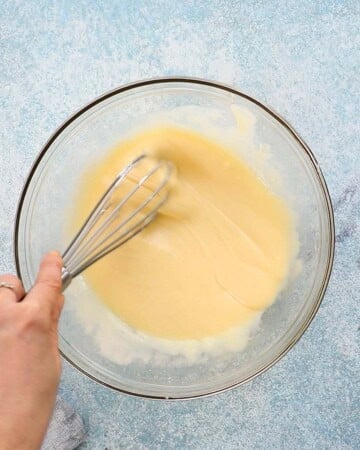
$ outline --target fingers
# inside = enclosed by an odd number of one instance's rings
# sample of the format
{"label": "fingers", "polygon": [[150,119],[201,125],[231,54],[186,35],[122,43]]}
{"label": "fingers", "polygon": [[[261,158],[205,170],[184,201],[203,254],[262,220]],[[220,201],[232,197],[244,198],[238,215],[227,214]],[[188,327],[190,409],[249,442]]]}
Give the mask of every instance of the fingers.
{"label": "fingers", "polygon": [[0,304],[4,302],[15,303],[22,299],[25,294],[25,292],[21,282],[15,275],[6,274],[0,276],[0,284],[5,283],[13,287],[0,287]]}
{"label": "fingers", "polygon": [[39,303],[43,309],[47,311],[57,320],[63,305],[62,286],[61,274],[63,265],[61,256],[56,252],[52,252],[46,255],[45,255],[41,262],[35,284],[28,295],[27,295],[25,300]]}
{"label": "fingers", "polygon": [[40,266],[35,285],[41,285],[43,289],[45,289],[50,292],[50,295],[54,294],[59,294],[61,291],[61,287],[62,259],[58,252],[51,252],[43,257]]}

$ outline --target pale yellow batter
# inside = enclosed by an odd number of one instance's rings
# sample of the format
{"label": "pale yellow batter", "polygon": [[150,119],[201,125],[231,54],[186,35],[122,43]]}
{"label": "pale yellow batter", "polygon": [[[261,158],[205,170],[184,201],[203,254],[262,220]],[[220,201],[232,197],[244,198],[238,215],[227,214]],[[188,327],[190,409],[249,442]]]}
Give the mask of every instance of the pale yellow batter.
{"label": "pale yellow batter", "polygon": [[105,304],[127,324],[145,333],[168,339],[198,339],[219,334],[245,324],[272,303],[286,279],[293,252],[293,226],[291,214],[281,199],[274,196],[248,167],[228,150],[198,134],[179,128],[163,127],[144,132],[120,144],[102,162],[91,169],[84,177],[76,203],[77,214],[76,225],[80,224],[91,208],[124,165],[143,152],[172,161],[178,170],[168,202],[154,222],[131,241],[97,263],[85,272],[86,281]]}

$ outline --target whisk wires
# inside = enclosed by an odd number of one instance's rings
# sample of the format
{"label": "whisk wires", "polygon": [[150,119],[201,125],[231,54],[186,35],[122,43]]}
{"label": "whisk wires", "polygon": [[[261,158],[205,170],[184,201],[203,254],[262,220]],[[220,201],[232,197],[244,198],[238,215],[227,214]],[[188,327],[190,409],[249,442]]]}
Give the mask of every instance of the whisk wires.
{"label": "whisk wires", "polygon": [[155,217],[161,207],[167,199],[169,190],[167,188],[174,168],[170,162],[162,160],[155,160],[144,153],[131,162],[120,172],[96,205],[66,250],[63,255],[64,270],[73,278],[98,260],[125,243],[145,228]]}

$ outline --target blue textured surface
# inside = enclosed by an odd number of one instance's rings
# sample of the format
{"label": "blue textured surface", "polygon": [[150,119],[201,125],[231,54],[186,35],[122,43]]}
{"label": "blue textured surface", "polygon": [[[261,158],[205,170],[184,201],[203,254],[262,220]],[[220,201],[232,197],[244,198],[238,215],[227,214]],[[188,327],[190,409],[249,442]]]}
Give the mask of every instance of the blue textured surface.
{"label": "blue textured surface", "polygon": [[103,388],[65,363],[60,392],[83,415],[88,431],[87,449],[216,449],[221,448],[360,449],[359,329],[360,255],[360,186],[359,105],[356,101],[359,91],[359,37],[360,5],[357,0],[287,1],[282,2],[221,0],[203,1],[88,1],[0,0],[0,206],[0,271],[14,270],[11,243],[16,202],[30,165],[48,136],[69,114],[102,92],[126,82],[149,77],[177,74],[202,77],[227,82],[269,104],[290,121],[312,148],[322,167],[334,202],[337,231],[337,250],[333,274],[326,296],[313,323],[295,348],[272,369],[245,386],[211,398],[177,403],[156,402],[128,397]]}

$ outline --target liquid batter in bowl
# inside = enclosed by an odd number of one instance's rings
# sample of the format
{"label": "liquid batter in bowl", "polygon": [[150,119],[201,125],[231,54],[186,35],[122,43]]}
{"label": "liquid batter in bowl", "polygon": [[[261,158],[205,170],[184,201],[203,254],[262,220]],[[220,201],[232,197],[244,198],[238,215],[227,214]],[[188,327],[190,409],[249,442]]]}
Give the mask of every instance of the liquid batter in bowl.
{"label": "liquid batter in bowl", "polygon": [[291,213],[282,200],[274,195],[248,166],[220,144],[188,130],[172,127],[161,127],[143,132],[123,142],[107,155],[105,159],[88,171],[82,180],[75,206],[75,226],[80,225],[94,204],[123,167],[136,156],[145,153],[174,162],[177,172],[169,199],[154,222],[128,243],[98,262],[84,273],[85,280],[101,300],[123,321],[137,330],[157,337],[174,340],[200,339],[221,334],[248,324],[272,304],[287,278],[291,261],[294,256],[294,227]]}

